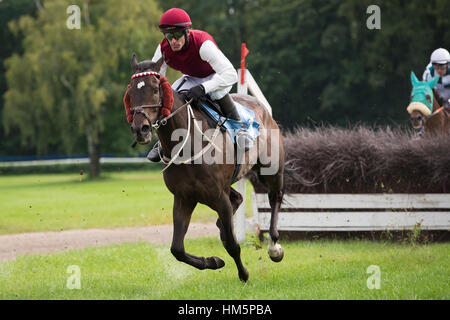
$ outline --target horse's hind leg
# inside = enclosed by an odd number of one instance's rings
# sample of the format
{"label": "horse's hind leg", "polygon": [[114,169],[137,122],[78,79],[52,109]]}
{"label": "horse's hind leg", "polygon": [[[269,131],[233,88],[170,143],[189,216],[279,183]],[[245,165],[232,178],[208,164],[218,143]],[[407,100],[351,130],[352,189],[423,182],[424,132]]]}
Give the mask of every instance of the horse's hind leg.
{"label": "horse's hind leg", "polygon": [[284,252],[282,248],[278,243],[279,235],[277,227],[278,217],[278,212],[280,208],[283,196],[283,192],[281,191],[269,191],[269,200],[271,208],[271,218],[269,232],[270,237],[269,242],[269,246],[268,250],[270,258],[275,262],[280,262],[284,256]]}
{"label": "horse's hind leg", "polygon": [[282,201],[284,193],[283,190],[283,171],[281,170],[275,175],[259,175],[259,178],[266,184],[269,189],[268,197],[271,208],[271,217],[269,231],[270,238],[269,241],[268,252],[271,259],[275,262],[279,262],[283,259],[284,255],[284,251],[279,243],[278,245],[279,234],[277,228],[278,218],[278,214]]}
{"label": "horse's hind leg", "polygon": [[[231,187],[230,186],[230,191],[229,198],[232,206],[232,210],[233,214],[234,215],[239,207],[242,203],[243,202],[243,198],[241,194],[237,191]],[[225,235],[223,231],[223,227],[221,222],[220,219],[217,219],[216,226],[219,228],[220,232],[220,238],[224,244],[225,246]]]}
{"label": "horse's hind leg", "polygon": [[187,231],[192,213],[196,205],[196,202],[188,201],[176,196],[174,197],[173,216],[173,238],[171,248],[171,252],[177,260],[184,262],[197,268],[202,270],[205,269],[217,269],[223,267],[225,264],[223,260],[217,257],[199,257],[191,255],[185,252],[184,243],[184,238]]}
{"label": "horse's hind leg", "polygon": [[225,248],[230,255],[234,260],[238,269],[239,278],[243,281],[247,281],[249,276],[248,272],[242,263],[240,255],[241,250],[234,233],[233,218],[234,209],[232,204],[228,195],[224,190],[221,199],[223,199],[216,209],[219,215],[219,219],[217,223],[221,232],[221,239],[223,243]]}
{"label": "horse's hind leg", "polygon": [[237,210],[242,203],[243,202],[243,198],[241,194],[237,191],[231,187],[230,188],[230,193],[229,197],[233,208],[233,216]]}

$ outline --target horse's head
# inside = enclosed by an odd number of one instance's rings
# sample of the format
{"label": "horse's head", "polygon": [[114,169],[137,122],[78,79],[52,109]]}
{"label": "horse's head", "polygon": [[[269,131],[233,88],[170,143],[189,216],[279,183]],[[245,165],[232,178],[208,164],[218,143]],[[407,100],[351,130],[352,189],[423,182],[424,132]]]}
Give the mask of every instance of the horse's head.
{"label": "horse's head", "polygon": [[152,126],[159,118],[162,106],[162,94],[160,88],[159,72],[163,62],[163,57],[155,63],[149,60],[138,62],[136,55],[133,54],[131,65],[133,73],[128,91],[130,111],[133,115],[133,119],[131,125],[131,130],[137,142],[143,144],[150,142],[152,135]]}
{"label": "horse's head", "polygon": [[409,104],[407,110],[410,115],[410,120],[412,127],[416,130],[420,130],[424,127],[425,121],[427,116],[431,114],[432,110],[433,93],[432,88],[427,82],[422,82],[418,80],[414,72],[411,72],[411,80],[412,86],[411,99]]}
{"label": "horse's head", "polygon": [[410,120],[412,125],[414,129],[418,130],[422,128],[427,116],[431,114],[433,109],[433,88],[439,79],[439,77],[434,78],[430,81],[426,82],[419,81],[414,73],[415,72],[411,72],[411,80],[412,86],[411,99],[410,103],[407,108],[407,110],[410,115]]}

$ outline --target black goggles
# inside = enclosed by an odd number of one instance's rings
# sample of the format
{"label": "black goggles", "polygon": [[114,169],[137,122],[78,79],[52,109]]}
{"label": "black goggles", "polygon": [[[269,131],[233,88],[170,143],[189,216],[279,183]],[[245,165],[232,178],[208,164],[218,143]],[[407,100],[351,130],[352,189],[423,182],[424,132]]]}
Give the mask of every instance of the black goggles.
{"label": "black goggles", "polygon": [[185,31],[176,31],[174,32],[170,32],[164,33],[164,37],[169,41],[171,41],[174,37],[177,41],[178,40],[185,35]]}
{"label": "black goggles", "polygon": [[448,65],[447,63],[443,64],[433,63],[433,67],[436,69],[445,69],[449,66]]}

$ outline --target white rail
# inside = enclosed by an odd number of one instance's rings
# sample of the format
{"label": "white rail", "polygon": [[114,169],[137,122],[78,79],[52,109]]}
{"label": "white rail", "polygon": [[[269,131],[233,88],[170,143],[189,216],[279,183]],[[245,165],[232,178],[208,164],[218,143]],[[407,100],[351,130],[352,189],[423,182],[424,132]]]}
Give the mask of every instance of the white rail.
{"label": "white rail", "polygon": [[[282,231],[370,231],[393,230],[411,230],[418,226],[424,230],[450,230],[450,194],[286,194],[279,213],[278,229]],[[252,193],[253,223],[259,226],[260,230],[268,231],[270,223],[270,205],[266,194],[256,194]]]}
{"label": "white rail", "polygon": [[[0,167],[4,168],[11,167],[17,167],[40,166],[52,165],[65,164],[80,164],[89,163],[89,158],[74,158],[72,159],[63,159],[41,160],[15,161],[0,162]],[[119,157],[100,157],[100,163],[148,163],[149,161],[145,157],[141,158]]]}

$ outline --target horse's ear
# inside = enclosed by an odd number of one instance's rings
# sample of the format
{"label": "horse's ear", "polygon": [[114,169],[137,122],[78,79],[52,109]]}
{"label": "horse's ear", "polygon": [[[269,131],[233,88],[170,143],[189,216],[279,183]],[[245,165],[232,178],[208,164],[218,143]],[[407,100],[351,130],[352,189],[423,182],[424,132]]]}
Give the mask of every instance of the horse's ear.
{"label": "horse's ear", "polygon": [[163,59],[165,59],[164,54],[163,54],[161,58],[155,63],[156,72],[160,72],[162,66],[165,60]]}
{"label": "horse's ear", "polygon": [[135,53],[134,52],[132,58],[131,63],[131,67],[134,74],[137,71],[138,67],[138,62],[137,57]]}
{"label": "horse's ear", "polygon": [[411,82],[413,86],[416,86],[417,85],[419,81],[414,72],[412,70],[411,72]]}
{"label": "horse's ear", "polygon": [[439,81],[440,77],[439,75],[437,76],[428,82],[427,83],[429,84],[430,88],[434,88],[437,82]]}

